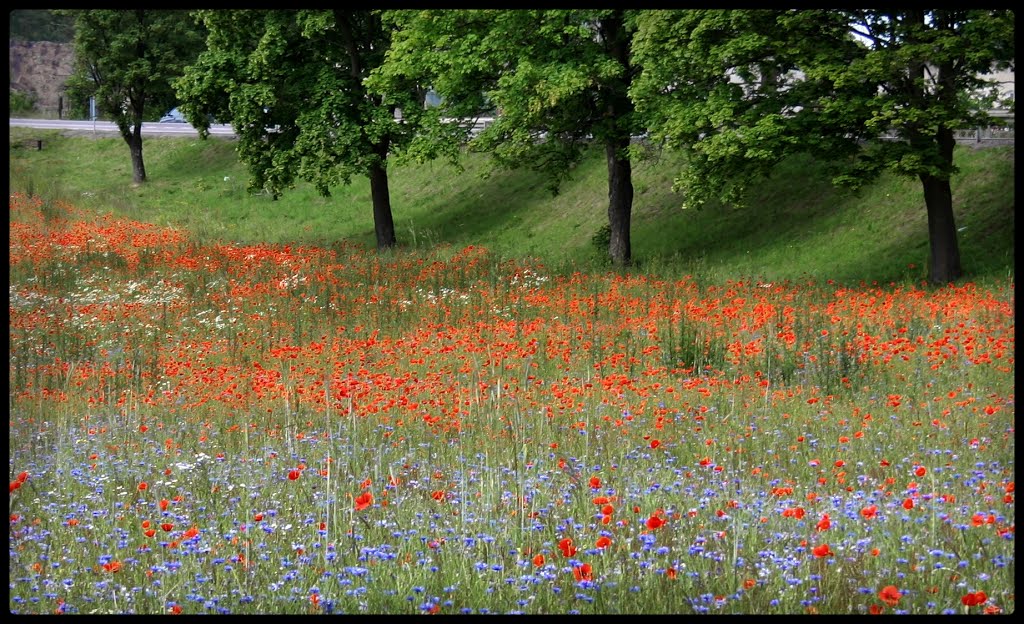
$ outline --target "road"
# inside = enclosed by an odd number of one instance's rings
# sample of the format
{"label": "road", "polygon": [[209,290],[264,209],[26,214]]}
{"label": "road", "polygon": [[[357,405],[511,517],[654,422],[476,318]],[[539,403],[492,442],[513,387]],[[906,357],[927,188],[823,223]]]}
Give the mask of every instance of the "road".
{"label": "road", "polygon": [[[107,134],[116,134],[120,132],[114,123],[105,121],[82,121],[10,118],[10,127],[24,127],[41,129],[60,130],[78,133],[91,132]],[[167,123],[147,122],[142,125],[142,136],[198,136],[198,132],[188,123]],[[216,136],[235,137],[233,126],[226,124],[215,124],[210,126],[210,134]]]}

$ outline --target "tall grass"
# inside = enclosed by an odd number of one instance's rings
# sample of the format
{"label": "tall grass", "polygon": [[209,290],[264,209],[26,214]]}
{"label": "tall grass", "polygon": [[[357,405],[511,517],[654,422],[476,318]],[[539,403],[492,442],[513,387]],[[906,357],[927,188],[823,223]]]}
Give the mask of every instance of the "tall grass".
{"label": "tall grass", "polygon": [[1013,612],[1015,604],[1014,285],[1012,277],[929,290],[906,283],[847,286],[816,279],[765,280],[600,271],[555,273],[545,263],[469,244],[374,253],[358,242],[231,243],[43,196],[10,196],[10,593],[11,613],[349,614],[624,613],[820,614]]}

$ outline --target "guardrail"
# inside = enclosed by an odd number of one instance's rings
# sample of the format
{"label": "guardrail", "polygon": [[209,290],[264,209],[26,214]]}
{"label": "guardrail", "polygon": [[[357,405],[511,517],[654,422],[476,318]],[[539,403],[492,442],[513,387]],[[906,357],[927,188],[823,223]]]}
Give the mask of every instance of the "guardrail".
{"label": "guardrail", "polygon": [[[1015,139],[1014,116],[1003,114],[996,116],[1004,120],[1006,125],[968,128],[958,130],[953,134],[956,141],[961,144],[972,144],[976,146],[986,144],[994,145],[1003,144],[1013,144]],[[878,137],[883,140],[901,140],[900,136],[893,134],[888,134]]]}
{"label": "guardrail", "polygon": [[[1000,117],[1005,119],[1007,125],[971,128],[955,131],[955,138],[958,143],[965,144],[1013,144],[1015,139],[1014,117],[1006,115]],[[461,122],[470,125],[470,134],[475,137],[493,121],[493,117],[481,117]],[[883,140],[899,140],[900,136],[893,134],[878,137]],[[448,119],[449,122],[458,122],[454,119]]]}
{"label": "guardrail", "polygon": [[955,133],[956,140],[960,143],[973,143],[996,142],[1010,143],[1014,142],[1014,127],[1011,125],[1004,127],[990,127],[960,130]]}

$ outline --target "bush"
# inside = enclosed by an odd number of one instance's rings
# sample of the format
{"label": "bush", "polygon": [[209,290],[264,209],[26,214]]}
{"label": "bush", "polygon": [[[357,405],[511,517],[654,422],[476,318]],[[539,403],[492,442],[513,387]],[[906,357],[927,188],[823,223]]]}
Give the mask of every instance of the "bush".
{"label": "bush", "polygon": [[608,253],[611,237],[610,224],[603,224],[591,238],[591,242],[595,249],[600,252],[606,254]]}
{"label": "bush", "polygon": [[10,89],[9,110],[11,114],[18,114],[30,112],[34,109],[36,101],[35,96],[29,93],[25,93],[14,89]]}

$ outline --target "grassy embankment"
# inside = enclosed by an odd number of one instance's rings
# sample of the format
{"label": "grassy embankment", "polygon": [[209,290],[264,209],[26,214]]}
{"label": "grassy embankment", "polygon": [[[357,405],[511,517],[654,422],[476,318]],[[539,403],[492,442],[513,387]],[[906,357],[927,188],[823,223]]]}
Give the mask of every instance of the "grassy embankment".
{"label": "grassy embankment", "polygon": [[[632,240],[638,271],[672,274],[692,273],[709,279],[750,277],[768,280],[811,278],[851,284],[923,279],[928,257],[927,218],[919,181],[887,175],[855,196],[833,188],[816,163],[807,158],[793,158],[754,191],[746,208],[711,205],[699,211],[679,209],[683,199],[670,189],[680,163],[675,155],[663,154],[636,164],[634,170],[635,195]],[[334,190],[332,199],[320,198],[309,184],[301,183],[277,201],[246,193],[247,173],[227,139],[151,138],[144,143],[148,183],[133,188],[127,147],[116,137],[64,137],[58,133],[12,128],[11,144],[18,147],[25,136],[46,138],[43,151],[11,150],[10,190],[30,191],[144,221],[186,228],[199,238],[327,245],[342,240],[374,245],[369,184],[364,178]],[[602,256],[591,240],[606,220],[607,186],[602,155],[593,152],[556,197],[549,195],[535,173],[499,171],[483,179],[486,162],[480,155],[467,158],[463,174],[443,162],[391,166],[389,184],[400,246],[479,245],[507,257],[535,256],[552,268],[599,268]],[[970,280],[1012,276],[1014,260],[1014,147],[984,148],[957,147],[956,161],[961,170],[952,183],[964,270]]]}

